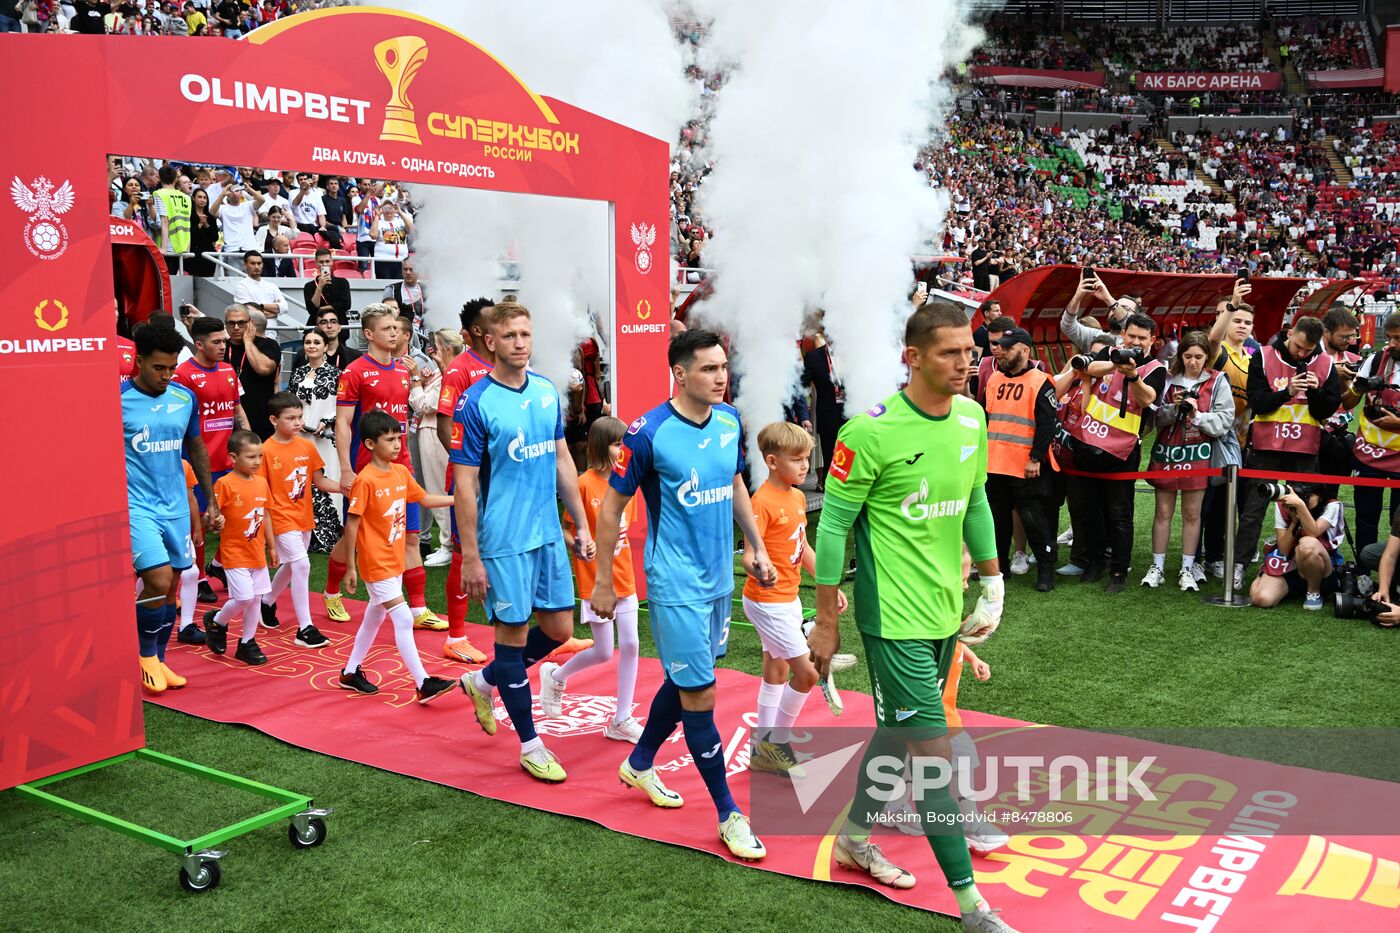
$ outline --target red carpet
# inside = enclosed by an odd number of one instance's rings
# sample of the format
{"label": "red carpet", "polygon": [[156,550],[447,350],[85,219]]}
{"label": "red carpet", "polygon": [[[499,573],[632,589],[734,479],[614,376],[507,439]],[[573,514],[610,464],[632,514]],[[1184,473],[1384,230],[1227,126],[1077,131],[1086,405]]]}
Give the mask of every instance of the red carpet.
{"label": "red carpet", "polygon": [[[478,730],[465,695],[456,693],[419,708],[386,623],[363,669],[381,686],[378,696],[360,696],[336,686],[363,606],[346,600],[356,623],[325,622],[318,597],[312,596],[314,620],[333,642],[322,652],[295,648],[292,608],[285,596],[278,611],[284,625],[258,637],[270,663],[256,668],[192,647],[170,643],[170,666],[190,678],[190,685],[150,702],[208,720],[245,724],[293,745],[528,807],[592,820],[614,830],[728,857],[716,835],[715,814],[679,731],[657,759],[667,782],[687,799],[682,810],[662,811],[617,781],[615,770],[631,746],[601,737],[612,711],[615,668],[608,664],[571,678],[562,718],[536,721],[538,729],[570,774],[565,786],[547,786],[528,779],[518,766],[518,744],[498,701],[501,728],[493,739]],[[1183,832],[1162,836],[1013,836],[1011,847],[974,862],[983,891],[1020,930],[1209,929],[1310,928],[1395,929],[1400,901],[1400,838],[1300,835],[1260,838],[1257,851],[1245,857],[1217,846],[1220,838]],[[1320,777],[1333,795],[1340,784],[1356,798],[1394,808],[1393,784],[1248,762],[1210,753],[1195,753],[1193,770],[1229,779],[1228,811],[1237,814],[1255,788],[1289,786],[1295,791]],[[736,800],[748,811],[748,738],[758,679],[721,669],[717,714]],[[869,884],[885,897],[918,908],[954,915],[957,910],[925,839],[883,833],[878,840],[893,861],[913,871],[920,881],[910,892]],[[833,864],[830,836],[765,836],[769,857],[754,867],[807,879],[862,885],[869,879]],[[428,671],[454,677],[466,669],[439,656],[445,633],[416,632]],[[642,719],[661,674],[655,659],[642,658],[635,713]],[[1122,833],[1169,832],[1174,823],[1133,821],[1140,808],[1108,819]],[[872,700],[847,691],[844,726],[873,722]],[[806,727],[837,725],[815,693],[800,721]],[[965,714],[969,726],[1018,726],[1022,723],[980,714]],[[1218,801],[1225,791],[1195,787],[1187,796]],[[473,643],[489,650],[490,630],[472,626]],[[1220,807],[1219,803],[1182,803],[1180,794],[1163,806]],[[1210,875],[1230,858],[1239,872]],[[740,626],[735,637],[755,637]]]}

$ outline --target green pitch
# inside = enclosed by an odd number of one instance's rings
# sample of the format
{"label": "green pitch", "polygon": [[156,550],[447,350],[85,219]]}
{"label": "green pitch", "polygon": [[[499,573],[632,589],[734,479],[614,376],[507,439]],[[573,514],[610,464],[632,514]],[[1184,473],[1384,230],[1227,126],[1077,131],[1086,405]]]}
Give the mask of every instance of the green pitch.
{"label": "green pitch", "polygon": [[[308,794],[336,809],[324,848],[293,852],[279,823],[231,843],[222,887],[197,897],[180,892],[173,857],[7,794],[0,806],[0,928],[42,930],[538,929],[542,930],[793,929],[887,930],[908,927],[952,932],[958,924],[919,916],[864,890],[797,880],[735,866],[709,855],[613,833],[585,821],[530,810],[290,747],[244,727],[219,725],[147,706],[147,743],[158,750]],[[993,668],[989,684],[963,677],[961,706],[1027,720],[1092,729],[1162,726],[1400,726],[1392,685],[1397,633],[1292,605],[1272,610],[1210,608],[1174,587],[1179,548],[1168,549],[1168,585],[1154,591],[1136,586],[1149,560],[1151,496],[1139,491],[1135,567],[1129,592],[1111,598],[1098,586],[1063,581],[1051,595],[1033,592],[1034,575],[1009,578],[1006,621],[979,653]],[[258,811],[256,799],[139,764],[66,782],[65,794],[154,827],[190,833]],[[724,665],[758,674],[762,655],[753,629],[737,626]],[[443,755],[473,754],[479,746],[476,726],[463,718],[463,745],[443,749]],[[441,614],[444,569],[429,569],[429,604]],[[840,677],[842,690],[869,691],[863,666]],[[926,886],[943,883],[931,857],[913,868]],[[847,650],[860,650],[849,613],[841,628]],[[325,556],[313,556],[313,593],[324,581]],[[345,638],[352,627],[331,625],[327,633]],[[131,624],[124,614],[92,624]],[[642,653],[655,656],[643,625]]]}

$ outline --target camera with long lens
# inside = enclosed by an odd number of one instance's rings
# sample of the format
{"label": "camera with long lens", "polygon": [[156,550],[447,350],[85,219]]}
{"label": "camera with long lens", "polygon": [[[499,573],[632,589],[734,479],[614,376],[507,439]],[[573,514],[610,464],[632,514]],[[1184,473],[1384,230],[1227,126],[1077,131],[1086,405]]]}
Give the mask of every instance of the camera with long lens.
{"label": "camera with long lens", "polygon": [[1087,369],[1088,365],[1094,361],[1094,357],[1089,354],[1077,354],[1070,358],[1069,363],[1072,369],[1077,372],[1082,372]]}
{"label": "camera with long lens", "polygon": [[1255,485],[1256,492],[1260,497],[1270,501],[1278,501],[1289,493],[1289,488],[1287,484],[1276,482],[1260,482]]}
{"label": "camera with long lens", "polygon": [[1378,392],[1383,390],[1388,387],[1390,382],[1387,378],[1380,376],[1375,376],[1365,377],[1357,376],[1352,383],[1353,390],[1358,394]]}
{"label": "camera with long lens", "polygon": [[1109,360],[1116,365],[1131,363],[1141,365],[1146,359],[1146,353],[1140,348],[1112,347],[1109,352]]}
{"label": "camera with long lens", "polygon": [[1333,614],[1336,619],[1367,619],[1375,623],[1378,616],[1388,611],[1390,607],[1384,602],[1369,598],[1369,594],[1362,591],[1356,565],[1347,561],[1341,572],[1341,582],[1334,598]]}

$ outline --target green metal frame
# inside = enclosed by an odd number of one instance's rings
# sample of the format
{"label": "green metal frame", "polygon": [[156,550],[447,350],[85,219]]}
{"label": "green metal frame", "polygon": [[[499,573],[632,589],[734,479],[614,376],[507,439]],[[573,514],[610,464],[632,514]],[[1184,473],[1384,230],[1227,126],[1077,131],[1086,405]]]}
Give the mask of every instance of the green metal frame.
{"label": "green metal frame", "polygon": [[[151,844],[180,856],[190,856],[237,837],[279,821],[297,816],[311,809],[312,798],[250,780],[246,778],[143,748],[138,750],[95,762],[15,787],[15,792],[77,818]],[[239,789],[279,802],[273,809],[187,840],[177,838],[72,801],[42,789],[71,778],[133,760],[146,761],[189,774],[199,778]]]}

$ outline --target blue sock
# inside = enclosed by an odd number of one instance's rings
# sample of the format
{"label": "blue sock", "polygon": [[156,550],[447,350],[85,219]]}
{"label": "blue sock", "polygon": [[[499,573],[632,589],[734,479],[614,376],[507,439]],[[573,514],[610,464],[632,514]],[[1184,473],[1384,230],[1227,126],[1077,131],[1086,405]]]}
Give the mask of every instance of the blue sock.
{"label": "blue sock", "polygon": [[136,611],[139,645],[139,652],[142,657],[158,657],[157,641],[164,624],[164,606],[144,604],[137,606]]}
{"label": "blue sock", "polygon": [[723,752],[723,743],[714,721],[713,710],[701,711],[682,711],[681,716],[687,746],[716,806],[721,824],[738,809],[728,787],[726,775],[726,763]]}
{"label": "blue sock", "polygon": [[663,681],[652,701],[642,735],[628,760],[632,768],[640,772],[652,768],[658,750],[674,731],[681,719],[682,709],[677,688],[668,679]]}
{"label": "blue sock", "polygon": [[497,677],[496,666],[497,662],[502,656],[502,648],[510,648],[496,641],[494,648],[494,657],[480,672],[484,680],[493,688],[497,686]]}
{"label": "blue sock", "polygon": [[495,660],[492,665],[496,668],[497,681],[495,685],[522,744],[536,738],[532,712],[532,697],[527,670],[522,658],[524,648],[497,644]]}
{"label": "blue sock", "polygon": [[157,638],[156,651],[160,661],[164,662],[169,638],[178,619],[178,605],[172,603],[164,605],[161,631]]}
{"label": "blue sock", "polygon": [[524,649],[524,663],[527,669],[547,657],[552,651],[564,642],[555,640],[546,634],[540,627],[536,626],[529,631]]}

